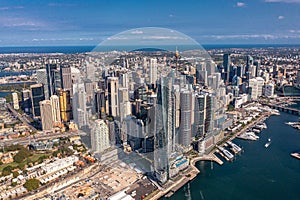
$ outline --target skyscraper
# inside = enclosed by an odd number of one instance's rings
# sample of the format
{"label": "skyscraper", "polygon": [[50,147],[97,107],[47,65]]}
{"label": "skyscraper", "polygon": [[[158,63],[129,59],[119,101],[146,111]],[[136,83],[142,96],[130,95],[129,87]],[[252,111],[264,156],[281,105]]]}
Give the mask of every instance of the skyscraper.
{"label": "skyscraper", "polygon": [[168,77],[162,77],[159,81],[157,88],[157,102],[155,106],[155,113],[156,127],[154,139],[154,165],[155,175],[158,180],[163,183],[168,179],[168,176],[170,164],[170,158],[173,147],[175,135],[175,120],[174,95],[172,92],[172,87],[173,83],[172,78]]}
{"label": "skyscraper", "polygon": [[151,58],[150,61],[150,84],[155,84],[157,79],[157,59],[155,58]]}
{"label": "skyscraper", "polygon": [[54,63],[50,63],[46,64],[47,81],[48,85],[49,97],[56,93],[56,92],[60,87],[61,89],[61,85],[60,72],[58,68],[58,65]]}
{"label": "skyscraper", "polygon": [[109,138],[109,130],[107,124],[103,121],[105,120],[98,119],[100,120],[95,120],[94,127],[92,128],[91,139],[92,146],[92,150],[97,153],[100,153],[104,151],[110,147]]}
{"label": "skyscraper", "polygon": [[46,69],[38,69],[40,70],[36,70],[37,82],[38,83],[43,84],[44,89],[45,99],[49,100],[49,88],[47,76],[47,72]]}
{"label": "skyscraper", "polygon": [[61,84],[61,86],[62,89],[70,90],[71,98],[73,94],[72,89],[73,89],[72,86],[72,80],[71,67],[69,65],[65,65],[60,67]]}
{"label": "skyscraper", "polygon": [[180,144],[186,147],[190,146],[191,140],[192,129],[191,131],[192,118],[191,120],[192,115],[191,111],[192,107],[191,105],[192,101],[192,95],[191,91],[187,90],[184,90],[180,92],[180,109],[181,107],[180,114],[180,125],[179,140],[179,144]]}
{"label": "skyscraper", "polygon": [[31,91],[27,89],[24,89],[22,92],[22,108],[26,113],[30,113],[32,108],[31,97]]}
{"label": "skyscraper", "polygon": [[196,139],[203,139],[205,135],[204,124],[205,124],[206,106],[206,95],[204,94],[199,94],[199,93],[195,95],[195,112],[194,127],[194,131],[196,135]]}
{"label": "skyscraper", "polygon": [[19,110],[19,101],[18,94],[15,92],[12,93],[13,107],[14,109]]}
{"label": "skyscraper", "polygon": [[114,117],[118,116],[119,113],[118,108],[118,100],[119,102],[118,95],[118,90],[119,86],[118,79],[117,77],[108,77],[108,97],[109,111],[109,115],[113,116]]}
{"label": "skyscraper", "polygon": [[53,122],[56,123],[60,123],[61,121],[61,115],[60,111],[59,98],[57,95],[53,95],[50,97],[52,112]]}
{"label": "skyscraper", "polygon": [[230,61],[231,63],[230,58],[230,54],[226,53],[228,54],[224,54],[223,57],[223,65],[225,72],[226,76],[225,77],[225,82],[228,83],[229,83],[230,75]]}
{"label": "skyscraper", "polygon": [[87,119],[86,98],[86,94],[85,87],[84,83],[75,83],[77,84],[73,84],[73,100],[72,98],[73,104],[73,115],[75,123],[77,124],[79,128],[81,128],[86,125],[87,125]]}
{"label": "skyscraper", "polygon": [[98,118],[101,119],[105,119],[106,115],[106,100],[105,91],[103,90],[97,90],[95,94],[95,110]]}
{"label": "skyscraper", "polygon": [[45,98],[44,94],[43,85],[41,84],[35,84],[30,86],[31,92],[31,97],[32,109],[32,113],[34,117],[36,117],[40,116],[40,106],[39,102],[46,99]]}
{"label": "skyscraper", "polygon": [[47,131],[52,130],[53,126],[53,121],[52,110],[51,101],[49,100],[44,100],[39,102],[40,106],[41,114],[42,130]]}
{"label": "skyscraper", "polygon": [[68,90],[61,89],[59,90],[58,90],[60,106],[61,118],[63,122],[69,122],[72,118],[72,108],[70,95],[70,91]]}

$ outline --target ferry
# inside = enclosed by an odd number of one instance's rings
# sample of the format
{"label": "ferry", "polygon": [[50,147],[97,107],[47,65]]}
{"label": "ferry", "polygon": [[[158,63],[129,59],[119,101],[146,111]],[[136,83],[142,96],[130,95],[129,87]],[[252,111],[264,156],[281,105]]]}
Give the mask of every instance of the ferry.
{"label": "ferry", "polygon": [[271,143],[271,139],[269,138],[267,143],[264,145],[266,147],[264,148],[268,148]]}
{"label": "ferry", "polygon": [[291,156],[296,158],[299,159],[300,159],[300,153],[295,152],[297,153],[292,153],[290,154]]}

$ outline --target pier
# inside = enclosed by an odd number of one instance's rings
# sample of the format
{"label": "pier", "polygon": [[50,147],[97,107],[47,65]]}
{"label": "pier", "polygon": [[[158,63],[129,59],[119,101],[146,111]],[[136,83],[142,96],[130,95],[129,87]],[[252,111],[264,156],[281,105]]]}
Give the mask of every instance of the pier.
{"label": "pier", "polygon": [[226,141],[228,142],[226,143],[232,147],[231,150],[236,154],[242,153],[240,152],[242,151],[241,147],[240,147],[234,143],[230,141]]}
{"label": "pier", "polygon": [[273,109],[275,109],[279,111],[284,112],[291,114],[297,115],[300,116],[300,110],[293,108],[286,107],[276,104],[262,104],[268,106]]}
{"label": "pier", "polygon": [[234,157],[229,151],[224,148],[220,146],[216,147],[220,150],[219,151],[223,153],[223,154],[227,159],[226,160],[232,161]]}

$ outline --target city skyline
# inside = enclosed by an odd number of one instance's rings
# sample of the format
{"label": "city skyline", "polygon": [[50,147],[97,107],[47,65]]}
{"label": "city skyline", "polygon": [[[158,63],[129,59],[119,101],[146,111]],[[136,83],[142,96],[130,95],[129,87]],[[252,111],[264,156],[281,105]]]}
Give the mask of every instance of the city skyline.
{"label": "city skyline", "polygon": [[2,1],[0,4],[0,26],[2,30],[0,34],[0,46],[57,46],[80,45],[96,45],[111,36],[126,30],[141,27],[160,27],[173,29],[181,32],[191,37],[201,44],[300,44],[300,25],[297,23],[300,19],[299,11],[300,5],[300,0],[267,0],[245,1],[199,1],[189,0],[188,2],[172,1],[165,1],[161,2],[155,1],[148,2],[140,1],[133,1],[125,2],[117,0],[113,2],[103,1],[99,2],[90,0],[88,4],[81,1],[45,1],[41,2],[19,1]]}

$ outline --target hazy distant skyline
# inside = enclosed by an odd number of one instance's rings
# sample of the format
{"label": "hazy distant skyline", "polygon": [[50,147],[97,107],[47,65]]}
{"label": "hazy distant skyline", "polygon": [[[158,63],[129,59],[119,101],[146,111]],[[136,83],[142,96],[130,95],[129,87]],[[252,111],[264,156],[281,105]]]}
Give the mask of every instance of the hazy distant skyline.
{"label": "hazy distant skyline", "polygon": [[0,5],[0,46],[15,46],[90,45],[96,45],[114,34],[134,28],[145,27],[160,27],[173,29],[181,32],[191,37],[201,44],[300,44],[300,0],[255,0],[249,1],[213,0],[202,0],[172,1],[166,0],[162,1],[156,0],[148,1],[144,0],[120,1],[122,0],[84,1],[73,0],[67,1],[25,1],[1,0]]}

